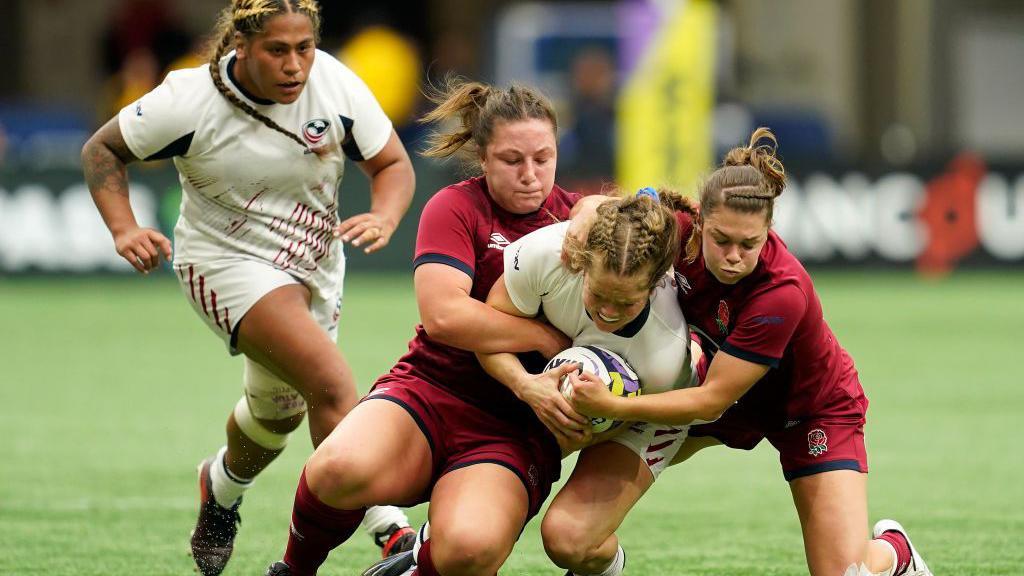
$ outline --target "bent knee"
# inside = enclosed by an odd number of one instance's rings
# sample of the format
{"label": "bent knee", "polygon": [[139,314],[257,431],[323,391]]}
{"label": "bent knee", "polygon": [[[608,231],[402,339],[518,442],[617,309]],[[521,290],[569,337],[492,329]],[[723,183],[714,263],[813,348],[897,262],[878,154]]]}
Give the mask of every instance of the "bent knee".
{"label": "bent knee", "polygon": [[604,542],[608,535],[596,534],[585,525],[567,514],[549,511],[542,522],[541,529],[543,545],[548,556],[557,566],[564,568],[575,568],[586,564],[594,557],[599,546]]}
{"label": "bent knee", "polygon": [[333,448],[324,443],[308,460],[305,467],[306,480],[311,490],[323,502],[333,506],[348,509],[375,504],[378,490],[377,481],[381,476],[359,452],[346,446]]}
{"label": "bent knee", "polygon": [[474,576],[482,574],[494,574],[510,554],[515,538],[491,533],[477,525],[463,529],[449,530],[442,535],[435,531],[431,538],[431,558],[438,571],[446,576]]}

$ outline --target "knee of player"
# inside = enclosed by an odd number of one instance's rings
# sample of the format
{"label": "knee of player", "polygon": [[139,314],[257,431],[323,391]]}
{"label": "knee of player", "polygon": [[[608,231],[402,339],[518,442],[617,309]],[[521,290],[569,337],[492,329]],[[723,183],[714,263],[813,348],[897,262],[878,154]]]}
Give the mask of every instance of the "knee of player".
{"label": "knee of player", "polygon": [[[274,451],[279,451],[284,449],[288,442],[290,433],[300,425],[304,416],[304,412],[281,414],[279,418],[275,418],[276,413],[261,414],[257,415],[253,411],[247,398],[243,396],[236,405],[233,411],[233,424],[241,434],[243,438],[267,450]],[[232,432],[232,423],[228,423],[229,436]]]}
{"label": "knee of player", "polygon": [[558,566],[564,568],[573,568],[585,564],[591,557],[604,538],[599,539],[580,522],[572,518],[570,514],[560,513],[556,510],[550,510],[542,522],[541,529],[543,544],[548,557]]}
{"label": "knee of player", "polygon": [[450,576],[466,576],[495,573],[511,552],[512,542],[505,542],[506,537],[493,534],[477,521],[464,527],[446,530],[442,537],[439,530],[432,529],[431,548],[433,563],[440,573]]}
{"label": "knee of player", "polygon": [[380,476],[380,472],[365,464],[365,458],[361,458],[358,451],[349,446],[328,445],[325,441],[306,462],[305,472],[307,481],[311,489],[322,501],[346,508],[377,504],[371,501],[375,480]]}
{"label": "knee of player", "polygon": [[328,407],[337,408],[354,404],[356,399],[356,391],[352,382],[347,382],[338,371],[320,368],[310,370],[304,374],[300,375],[300,381],[295,383],[295,387],[300,391],[311,408]]}

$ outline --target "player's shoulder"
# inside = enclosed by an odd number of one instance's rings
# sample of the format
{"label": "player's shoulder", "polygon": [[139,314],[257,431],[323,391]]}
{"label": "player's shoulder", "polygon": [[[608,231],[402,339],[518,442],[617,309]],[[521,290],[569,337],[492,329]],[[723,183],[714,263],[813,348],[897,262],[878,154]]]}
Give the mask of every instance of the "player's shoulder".
{"label": "player's shoulder", "polygon": [[804,266],[795,255],[790,252],[782,239],[773,231],[769,231],[769,237],[762,252],[761,263],[761,291],[778,290],[789,292],[798,291],[802,293],[814,292],[813,283]]}
{"label": "player's shoulder", "polygon": [[507,250],[514,251],[524,268],[528,268],[540,271],[568,270],[562,265],[561,253],[565,237],[569,226],[569,222],[561,222],[533,230],[516,240]]}
{"label": "player's shoulder", "polygon": [[209,67],[209,63],[205,63],[196,67],[173,70],[167,74],[162,83],[180,92],[184,95],[199,91],[204,92],[215,91],[216,89],[210,74]]}
{"label": "player's shoulder", "polygon": [[556,184],[552,186],[552,190],[545,202],[545,208],[554,215],[561,219],[567,219],[572,208],[582,197],[580,193],[571,192]]}
{"label": "player's shoulder", "polygon": [[354,85],[363,85],[363,82],[354,71],[330,53],[317,49],[315,55],[314,62],[311,72],[311,87],[315,84],[326,84],[330,86],[346,89],[350,88]]}
{"label": "player's shoulder", "polygon": [[671,271],[655,286],[651,296],[651,316],[668,331],[681,338],[685,338],[687,331],[685,317],[677,302],[677,294],[676,281],[671,275]]}
{"label": "player's shoulder", "polygon": [[427,206],[435,206],[439,204],[458,209],[469,210],[476,212],[484,212],[489,205],[489,201],[481,183],[482,178],[475,177],[457,183],[451,184],[440,189],[427,201]]}

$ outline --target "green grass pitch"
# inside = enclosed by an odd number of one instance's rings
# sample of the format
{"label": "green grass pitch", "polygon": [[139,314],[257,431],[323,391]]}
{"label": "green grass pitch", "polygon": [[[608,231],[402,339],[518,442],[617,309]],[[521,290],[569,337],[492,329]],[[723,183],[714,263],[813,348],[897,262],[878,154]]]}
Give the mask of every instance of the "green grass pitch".
{"label": "green grass pitch", "polygon": [[[32,575],[189,574],[193,568],[186,547],[196,510],[195,464],[222,444],[224,419],[240,395],[241,360],[228,357],[219,341],[199,322],[169,277],[105,280],[0,280],[0,574]],[[829,323],[856,361],[871,402],[868,423],[870,518],[893,516],[905,524],[937,575],[1024,575],[1024,436],[1021,432],[1024,392],[1020,361],[1024,353],[1024,272],[963,273],[935,283],[898,273],[815,274]],[[666,472],[619,530],[629,557],[628,574],[727,575],[806,575],[798,523],[773,450],[766,444],[749,453],[716,448]],[[352,270],[347,287],[340,342],[364,389],[405,350],[417,317],[409,276],[366,276]],[[282,457],[259,478],[242,508],[243,524],[227,575],[258,574],[282,555],[296,478],[311,449],[303,427]],[[536,519],[528,527],[501,574],[561,575],[543,554]],[[332,554],[321,574],[357,574],[378,556],[367,536],[359,534]],[[424,506],[409,511],[413,521],[423,521]]]}

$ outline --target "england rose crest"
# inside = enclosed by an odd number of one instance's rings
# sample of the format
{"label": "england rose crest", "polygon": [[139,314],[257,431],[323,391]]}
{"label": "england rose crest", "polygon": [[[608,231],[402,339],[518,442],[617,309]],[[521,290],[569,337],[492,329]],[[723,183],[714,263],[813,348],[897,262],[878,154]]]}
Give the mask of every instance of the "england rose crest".
{"label": "england rose crest", "polygon": [[717,311],[716,324],[721,334],[727,334],[729,321],[729,309],[725,300],[720,300]]}
{"label": "england rose crest", "polygon": [[822,429],[813,429],[808,434],[808,442],[809,454],[816,457],[826,453],[828,449],[827,444],[827,436]]}

